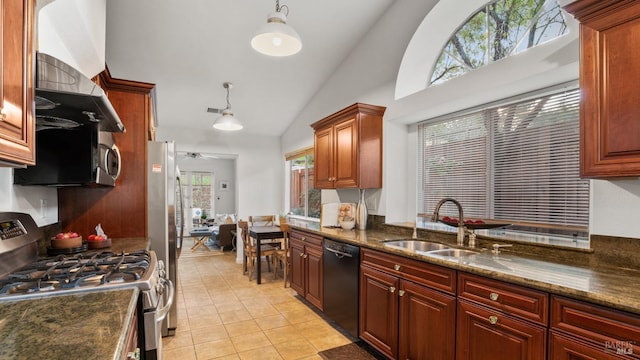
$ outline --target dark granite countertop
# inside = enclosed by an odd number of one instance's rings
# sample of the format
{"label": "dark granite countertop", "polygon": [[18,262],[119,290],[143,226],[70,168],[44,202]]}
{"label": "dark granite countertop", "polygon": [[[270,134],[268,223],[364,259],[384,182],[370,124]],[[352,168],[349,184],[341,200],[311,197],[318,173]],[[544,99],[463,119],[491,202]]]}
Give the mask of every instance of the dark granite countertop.
{"label": "dark granite countertop", "polygon": [[[409,238],[408,236],[386,231],[372,230],[363,231],[334,228],[320,228],[317,223],[298,222],[290,224],[293,229],[297,228],[312,232],[333,239],[414,259],[529,287],[622,310],[640,314],[640,270],[611,266],[599,266],[579,265],[566,261],[548,260],[542,252],[536,255],[518,256],[517,252],[502,253],[496,256],[488,250],[474,249],[480,253],[471,256],[457,257],[436,256],[432,254],[418,253],[408,250],[384,246],[385,241]],[[454,244],[444,242],[451,247],[458,247]]]}
{"label": "dark granite countertop", "polygon": [[126,339],[137,302],[139,289],[135,288],[96,291],[65,295],[49,296],[13,301],[0,301],[0,359],[46,359],[50,360],[63,359],[118,359],[125,358]]}

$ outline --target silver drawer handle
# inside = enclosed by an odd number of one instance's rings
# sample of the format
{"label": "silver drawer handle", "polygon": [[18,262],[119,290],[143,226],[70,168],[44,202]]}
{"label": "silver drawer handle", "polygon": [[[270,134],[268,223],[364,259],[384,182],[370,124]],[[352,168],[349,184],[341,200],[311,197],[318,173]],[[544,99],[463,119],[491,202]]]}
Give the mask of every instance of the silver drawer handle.
{"label": "silver drawer handle", "polygon": [[499,297],[499,294],[492,292],[491,294],[490,292],[489,298],[494,301],[497,301]]}
{"label": "silver drawer handle", "polygon": [[400,290],[398,293],[400,297],[401,296],[402,297],[405,293],[405,291],[404,290]]}
{"label": "silver drawer handle", "polygon": [[389,291],[392,293],[394,293],[396,289],[396,288],[392,286],[392,287],[389,288]]}
{"label": "silver drawer handle", "polygon": [[396,264],[395,266],[394,264],[394,270],[399,271],[401,267],[401,266]]}
{"label": "silver drawer handle", "polygon": [[494,325],[498,322],[498,318],[495,316],[489,316],[489,320],[490,324]]}

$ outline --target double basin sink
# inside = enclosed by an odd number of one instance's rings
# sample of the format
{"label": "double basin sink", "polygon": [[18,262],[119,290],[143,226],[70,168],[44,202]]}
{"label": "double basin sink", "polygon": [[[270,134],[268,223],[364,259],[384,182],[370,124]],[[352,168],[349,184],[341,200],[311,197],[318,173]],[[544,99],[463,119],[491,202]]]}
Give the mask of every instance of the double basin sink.
{"label": "double basin sink", "polygon": [[410,239],[406,239],[404,240],[396,240],[384,242],[384,246],[400,249],[425,255],[431,255],[440,257],[455,258],[459,258],[479,254],[479,252],[471,250],[455,248],[443,244],[425,241]]}

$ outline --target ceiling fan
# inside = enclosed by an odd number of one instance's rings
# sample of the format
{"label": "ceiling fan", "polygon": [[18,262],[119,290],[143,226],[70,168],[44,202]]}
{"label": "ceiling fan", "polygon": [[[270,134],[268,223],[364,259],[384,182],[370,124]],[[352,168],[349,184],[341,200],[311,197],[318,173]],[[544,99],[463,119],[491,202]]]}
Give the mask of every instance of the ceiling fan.
{"label": "ceiling fan", "polygon": [[177,156],[183,159],[194,159],[209,160],[213,159],[220,160],[232,160],[237,158],[237,155],[232,154],[210,153],[192,152],[188,152],[178,151]]}
{"label": "ceiling fan", "polygon": [[216,155],[212,154],[205,154],[198,152],[178,152],[178,154],[187,159],[216,159],[220,158]]}
{"label": "ceiling fan", "polygon": [[243,127],[239,120],[234,117],[234,114],[231,110],[231,106],[229,98],[229,89],[233,87],[232,82],[224,82],[223,87],[227,90],[226,101],[226,107],[223,109],[211,108],[210,106],[206,111],[212,113],[218,113],[223,115],[214,121],[213,128],[226,131],[234,131],[242,129]]}

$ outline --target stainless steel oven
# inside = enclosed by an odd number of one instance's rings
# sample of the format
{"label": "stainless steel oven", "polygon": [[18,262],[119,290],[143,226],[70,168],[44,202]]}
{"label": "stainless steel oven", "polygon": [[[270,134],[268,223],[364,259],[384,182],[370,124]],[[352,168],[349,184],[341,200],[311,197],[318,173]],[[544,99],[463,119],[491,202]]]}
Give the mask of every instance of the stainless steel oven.
{"label": "stainless steel oven", "polygon": [[172,282],[164,276],[164,265],[162,261],[158,261],[155,252],[144,250],[125,253],[114,253],[107,251],[91,251],[78,254],[60,255],[42,258],[38,258],[36,242],[44,236],[30,215],[21,213],[0,213],[0,301],[21,299],[39,296],[53,296],[77,292],[130,287],[139,287],[141,296],[142,310],[138,320],[138,330],[145,337],[140,345],[144,359],[162,359],[162,340],[161,325],[173,303],[175,288]]}

